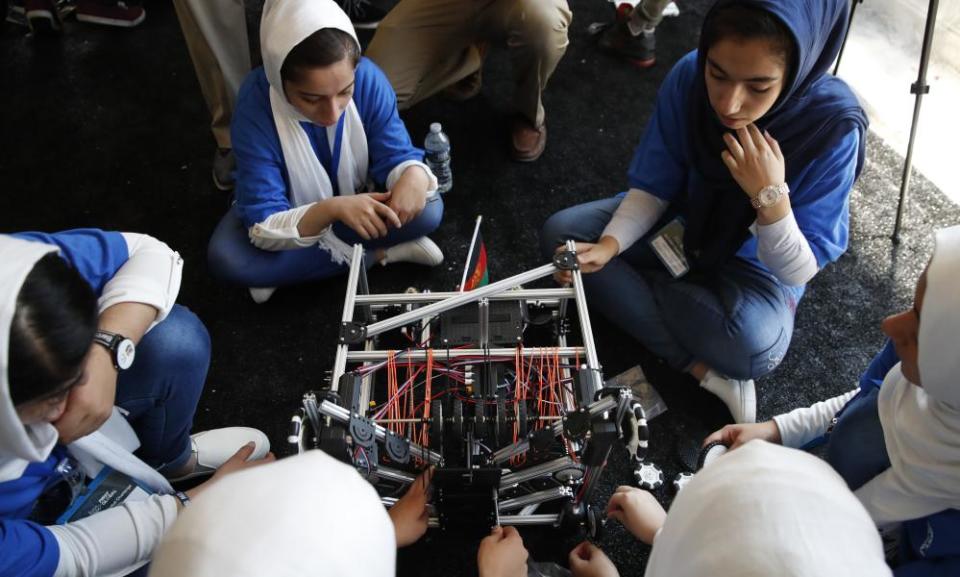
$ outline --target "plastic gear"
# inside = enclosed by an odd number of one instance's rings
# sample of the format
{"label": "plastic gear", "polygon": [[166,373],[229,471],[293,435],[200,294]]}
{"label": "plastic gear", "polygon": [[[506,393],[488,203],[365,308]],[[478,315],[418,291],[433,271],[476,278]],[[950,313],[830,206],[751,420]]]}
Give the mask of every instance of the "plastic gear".
{"label": "plastic gear", "polygon": [[643,462],[635,469],[634,474],[638,487],[648,490],[655,490],[661,487],[664,482],[664,475],[662,470],[655,464],[648,462]]}

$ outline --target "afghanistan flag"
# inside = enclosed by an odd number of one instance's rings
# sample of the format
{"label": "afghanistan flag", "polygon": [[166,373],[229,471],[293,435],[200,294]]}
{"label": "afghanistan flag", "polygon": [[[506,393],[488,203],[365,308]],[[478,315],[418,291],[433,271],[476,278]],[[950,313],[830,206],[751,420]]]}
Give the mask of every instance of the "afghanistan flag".
{"label": "afghanistan flag", "polygon": [[462,282],[461,283],[461,292],[471,290],[489,283],[487,267],[487,252],[480,231],[480,227],[482,216],[478,216],[477,218],[472,240],[468,254]]}

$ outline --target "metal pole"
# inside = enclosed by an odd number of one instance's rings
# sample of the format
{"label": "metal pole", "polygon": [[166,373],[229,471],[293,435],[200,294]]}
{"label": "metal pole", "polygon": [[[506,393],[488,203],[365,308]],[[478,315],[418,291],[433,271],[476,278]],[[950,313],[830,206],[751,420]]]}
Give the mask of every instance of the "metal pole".
{"label": "metal pole", "polygon": [[415,476],[406,472],[382,466],[377,466],[376,473],[379,478],[403,484],[410,484],[415,480]]}
{"label": "metal pole", "polygon": [[[577,310],[581,329],[581,334],[586,352],[587,367],[590,369],[599,370],[600,366],[594,342],[591,322],[589,316],[585,294],[582,282],[582,272],[578,269],[573,269],[572,274],[573,286],[576,297]],[[568,251],[575,253],[576,249],[574,241],[568,239],[566,247]]]}
{"label": "metal pole", "polygon": [[[376,305],[417,304],[438,302],[463,293],[442,290],[441,292],[402,293],[358,294],[355,300],[357,305]],[[485,297],[491,301],[529,301],[533,300],[542,301],[548,301],[563,300],[575,298],[573,288],[548,288],[546,289],[518,289],[508,290],[496,295],[492,295]]]}
{"label": "metal pole", "polygon": [[543,463],[515,472],[505,475],[501,478],[500,485],[501,490],[510,488],[527,481],[543,476],[549,475],[568,468],[574,467],[578,467],[568,455],[554,460]]}
{"label": "metal pole", "polygon": [[[363,247],[360,243],[353,245],[353,250],[348,278],[342,318],[342,322],[349,322],[353,320],[355,302],[361,267],[363,267]],[[349,347],[347,344],[339,344],[337,350],[332,374],[331,389],[334,393],[338,390],[339,380],[343,374],[346,366],[347,355]]]}
{"label": "metal pole", "polygon": [[[497,348],[488,350],[480,349],[451,349],[443,351],[442,357],[452,359],[467,357],[476,357],[481,358],[488,354],[492,360],[499,360],[498,357],[503,357],[503,360],[513,360],[516,355],[516,349],[510,348]],[[384,350],[374,350],[370,351],[349,351],[346,356],[346,360],[350,362],[359,362],[380,361],[386,359],[390,351]],[[397,351],[396,360],[405,360],[422,361],[426,359],[427,351],[422,349],[411,349],[404,351]],[[586,350],[582,347],[566,347],[557,349],[548,349],[552,355],[556,351],[561,357],[568,356],[573,356],[577,354],[585,354]],[[536,357],[543,354],[543,348],[524,348],[520,354],[525,358]],[[435,353],[434,359],[440,358],[440,353]]]}
{"label": "metal pole", "polygon": [[900,232],[906,199],[909,190],[909,186],[912,169],[912,161],[914,144],[923,96],[928,93],[930,88],[926,81],[927,72],[938,10],[939,0],[930,0],[928,9],[917,81],[911,85],[911,93],[916,95],[907,152],[902,177],[896,220],[892,240],[898,244],[900,240]]}
{"label": "metal pole", "polygon": [[559,514],[533,514],[531,515],[506,515],[500,517],[500,526],[540,526],[545,525],[556,526],[559,521]]}
{"label": "metal pole", "polygon": [[837,75],[839,66],[850,34],[857,5],[864,0],[852,0],[851,2],[850,15],[848,21],[848,25],[837,58],[833,72],[833,76]]}
{"label": "metal pole", "polygon": [[[502,526],[544,526],[542,525],[556,526],[559,521],[559,514],[541,514],[521,515],[507,515],[499,518],[499,524]],[[428,518],[428,528],[440,528],[440,523],[439,518],[432,516]]]}
{"label": "metal pole", "polygon": [[429,318],[436,315],[456,308],[462,305],[478,301],[483,298],[509,290],[515,287],[553,274],[558,269],[551,263],[488,285],[471,290],[415,310],[410,311],[368,326],[366,333],[368,338],[393,329],[401,327],[424,318]]}
{"label": "metal pole", "polygon": [[532,493],[511,499],[506,500],[499,502],[499,512],[502,513],[520,509],[528,505],[535,504],[539,504],[562,498],[573,498],[573,492],[571,488],[566,486],[561,486]]}

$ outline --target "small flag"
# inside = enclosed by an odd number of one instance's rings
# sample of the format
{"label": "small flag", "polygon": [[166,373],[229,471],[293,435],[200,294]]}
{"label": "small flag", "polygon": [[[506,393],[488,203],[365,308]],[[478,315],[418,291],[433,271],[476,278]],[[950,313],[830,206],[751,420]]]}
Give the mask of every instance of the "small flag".
{"label": "small flag", "polygon": [[460,290],[462,292],[472,290],[478,287],[489,284],[489,280],[487,268],[487,254],[480,230],[480,225],[482,220],[482,216],[478,216],[468,254]]}

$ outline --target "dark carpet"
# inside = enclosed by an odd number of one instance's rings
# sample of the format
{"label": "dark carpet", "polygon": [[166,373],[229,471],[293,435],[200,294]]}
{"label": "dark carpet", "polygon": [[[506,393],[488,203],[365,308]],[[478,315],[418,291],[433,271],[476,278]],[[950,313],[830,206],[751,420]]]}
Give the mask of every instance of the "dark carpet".
{"label": "dark carpet", "polygon": [[[178,249],[187,261],[180,299],[206,322],[215,345],[208,383],[196,419],[196,429],[243,424],[265,430],[279,453],[285,453],[286,427],[305,390],[317,387],[332,361],[344,290],[343,279],[278,291],[268,305],[254,305],[245,290],[219,285],[209,277],[204,255],[207,241],[229,198],[214,189],[209,175],[213,146],[204,105],[172,7],[166,3],[148,3],[148,20],[136,30],[113,30],[69,22],[62,38],[30,38],[22,28],[6,24],[0,35],[0,131],[0,232],[95,227],[150,233]],[[370,280],[375,292],[398,291],[410,286],[449,291],[458,282],[475,216],[482,213],[492,279],[504,278],[540,264],[537,248],[538,228],[551,213],[568,205],[613,194],[625,188],[625,171],[634,146],[650,114],[658,86],[673,61],[695,46],[707,0],[684,0],[681,17],[667,19],[658,30],[658,66],[644,73],[598,52],[586,29],[591,22],[611,18],[612,6],[601,0],[571,0],[575,15],[568,52],[553,77],[545,98],[550,138],[544,156],[534,164],[513,164],[506,153],[511,77],[508,57],[502,49],[491,52],[485,71],[482,95],[461,105],[433,98],[403,116],[415,141],[421,143],[430,122],[441,121],[453,144],[454,190],[446,196],[446,220],[434,236],[448,260],[435,271],[404,265],[373,269]],[[847,254],[816,276],[800,306],[791,350],[780,368],[759,382],[759,416],[763,418],[849,390],[881,344],[880,319],[910,303],[914,284],[931,251],[931,230],[960,221],[960,211],[923,177],[916,175],[900,245],[891,242],[902,158],[871,136],[867,166],[851,197],[851,243]],[[607,377],[641,362],[670,408],[652,424],[652,458],[672,479],[704,436],[730,418],[721,404],[698,391],[694,382],[665,368],[602,319],[594,318],[595,336]],[[432,534],[399,555],[400,575],[474,574],[475,543]],[[641,575],[648,551],[613,523],[601,543],[625,575]],[[535,557],[562,561],[574,542],[547,531],[523,532]],[[605,476],[605,493],[631,479],[620,451]],[[258,3],[248,1],[252,43],[256,45]],[[665,489],[658,494],[666,504],[671,497]]]}

